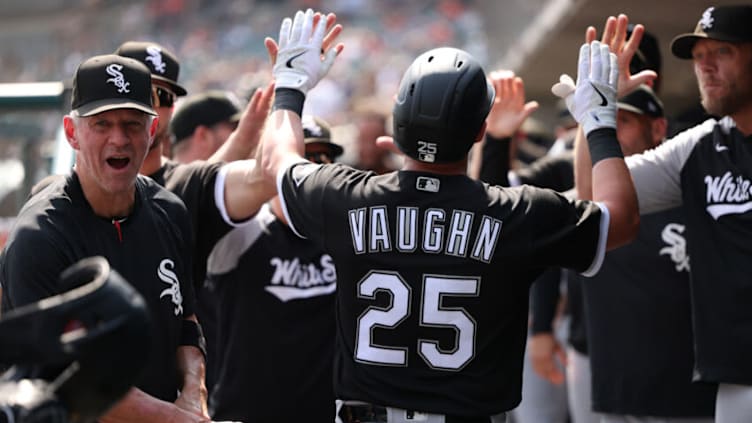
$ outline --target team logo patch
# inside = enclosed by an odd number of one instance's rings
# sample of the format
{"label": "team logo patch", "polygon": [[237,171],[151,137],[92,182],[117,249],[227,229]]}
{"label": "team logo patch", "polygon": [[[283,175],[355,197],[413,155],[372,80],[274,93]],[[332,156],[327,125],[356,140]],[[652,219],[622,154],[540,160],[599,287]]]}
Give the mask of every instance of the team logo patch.
{"label": "team logo patch", "polygon": [[274,257],[270,259],[270,263],[274,268],[274,273],[270,282],[264,289],[283,302],[333,294],[336,289],[336,271],[333,260],[328,254],[323,254],[318,262],[304,263],[297,258],[288,258]]}
{"label": "team logo patch", "polygon": [[706,31],[709,29],[711,29],[714,23],[714,17],[712,16],[713,10],[714,12],[714,7],[708,7],[710,8],[706,9],[701,18],[699,22],[699,25]]}
{"label": "team logo patch", "polygon": [[674,263],[677,272],[686,271],[690,271],[689,258],[686,251],[686,240],[683,234],[686,226],[676,223],[670,223],[666,225],[661,233],[661,238],[667,246],[660,249],[659,255],[668,255]]}
{"label": "team logo patch", "polygon": [[166,70],[166,63],[163,61],[161,49],[159,47],[151,45],[153,46],[148,46],[146,50],[148,55],[145,59],[146,61],[151,63],[154,70],[162,74],[164,74]]}
{"label": "team logo patch", "polygon": [[436,178],[426,177],[418,177],[416,183],[416,189],[423,191],[430,192],[439,192],[440,186],[440,180]]}
{"label": "team logo patch", "polygon": [[130,91],[127,87],[131,84],[126,81],[124,75],[121,71],[124,66],[117,64],[112,64],[106,67],[106,73],[113,78],[107,78],[106,83],[112,83],[117,88],[119,93],[129,93]]}
{"label": "team logo patch", "polygon": [[180,289],[179,281],[177,276],[173,270],[175,266],[172,260],[166,258],[161,261],[157,270],[157,275],[161,281],[171,286],[160,293],[160,299],[166,296],[170,296],[173,304],[175,306],[174,311],[175,317],[183,313],[182,300],[182,295]]}
{"label": "team logo patch", "polygon": [[704,179],[706,186],[706,199],[707,203],[706,208],[707,212],[716,220],[725,215],[738,214],[743,214],[752,210],[752,182],[741,175],[734,175],[729,171],[722,176],[716,176],[706,175]]}

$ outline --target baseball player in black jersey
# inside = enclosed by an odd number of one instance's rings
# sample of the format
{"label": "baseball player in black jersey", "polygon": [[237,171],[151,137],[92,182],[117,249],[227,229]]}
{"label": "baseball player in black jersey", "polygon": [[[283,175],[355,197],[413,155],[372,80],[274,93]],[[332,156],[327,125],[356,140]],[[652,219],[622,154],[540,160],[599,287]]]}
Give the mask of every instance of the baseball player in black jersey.
{"label": "baseball player in black jersey", "polygon": [[[256,161],[248,159],[259,138],[261,128],[271,106],[272,84],[264,89],[256,90],[240,119],[237,127],[214,155],[188,164],[181,164],[164,157],[162,150],[164,143],[157,143],[149,152],[139,171],[179,196],[188,209],[193,233],[193,243],[190,247],[194,258],[192,275],[197,295],[196,313],[203,327],[207,342],[207,367],[206,379],[207,389],[211,388],[214,378],[213,354],[214,348],[215,306],[212,295],[203,285],[205,278],[206,260],[214,244],[233,227],[246,223],[273,194],[273,190],[256,189],[256,179],[251,177]],[[156,109],[164,126],[168,127],[173,111],[175,95],[186,92],[177,83],[179,64],[174,55],[162,46],[154,43],[130,41],[123,43],[115,52],[140,61],[151,69],[153,90],[156,94]]]}
{"label": "baseball player in black jersey", "polygon": [[86,257],[101,255],[138,290],[147,303],[153,324],[152,345],[147,365],[134,388],[101,421],[146,422],[182,421],[200,422],[209,420],[196,406],[201,400],[199,392],[204,383],[202,373],[196,371],[204,366],[200,336],[194,313],[194,294],[191,282],[191,230],[186,208],[177,197],[138,173],[157,128],[156,112],[152,108],[151,81],[149,70],[138,61],[114,55],[92,57],[82,63],[74,76],[71,113],[63,119],[65,134],[76,155],[75,169],[69,175],[52,180],[23,205],[0,261],[0,280],[4,293],[2,300],[3,309],[14,309],[61,292],[57,277],[63,269]]}
{"label": "baseball player in black jersey", "polygon": [[[313,242],[298,238],[286,224],[279,200],[276,196],[260,210],[249,225],[233,229],[216,244],[208,260],[207,275],[217,295],[219,315],[218,350],[220,357],[218,377],[209,399],[210,415],[216,419],[229,419],[248,422],[333,422],[335,410],[332,381],[335,331],[334,302],[336,274],[332,258]],[[330,129],[324,121],[310,116],[303,116],[306,158],[317,163],[330,163],[344,151],[340,146],[330,142]]]}
{"label": "baseball player in black jersey", "polygon": [[277,59],[273,72],[276,82],[275,108],[262,135],[262,154],[267,180],[277,184],[286,220],[295,232],[316,242],[333,257],[337,270],[336,336],[334,371],[334,392],[340,400],[338,418],[345,421],[503,422],[505,412],[519,403],[529,284],[546,266],[567,266],[582,272],[596,272],[604,251],[630,241],[640,223],[633,189],[614,134],[615,116],[616,58],[601,43],[584,44],[580,50],[579,85],[571,87],[570,98],[576,117],[586,125],[594,156],[600,159],[593,168],[597,202],[573,202],[549,190],[529,188],[509,189],[489,186],[465,176],[468,149],[484,136],[485,120],[494,95],[478,62],[466,52],[451,48],[434,49],[419,56],[405,72],[393,110],[395,145],[404,155],[405,163],[401,171],[379,175],[341,165],[316,165],[304,160],[300,113],[306,93],[325,73],[339,49],[321,49],[329,19],[308,10],[282,22]]}
{"label": "baseball player in black jersey", "polygon": [[[685,212],[689,255],[692,259],[691,272],[692,313],[695,358],[693,380],[719,384],[715,420],[720,423],[750,421],[752,414],[752,357],[752,310],[748,305],[752,300],[748,282],[752,273],[752,244],[748,241],[752,235],[752,165],[752,41],[752,5],[710,7],[703,12],[693,32],[677,36],[671,43],[672,53],[679,58],[692,60],[703,106],[714,118],[677,135],[654,150],[631,156],[627,161],[638,196],[641,213],[657,212],[682,204]],[[580,148],[577,152],[577,166],[587,167],[587,155]],[[617,29],[609,32],[617,45],[624,34]],[[595,38],[594,28],[590,37]]]}
{"label": "baseball player in black jersey", "polygon": [[[587,379],[587,386],[592,379],[592,396],[584,399],[603,423],[650,422],[700,423],[712,421],[716,390],[715,384],[691,383],[693,358],[689,284],[690,259],[686,249],[686,222],[680,207],[656,213],[642,215],[640,231],[634,242],[608,253],[598,274],[590,278],[573,275],[569,287],[576,286],[583,296],[583,323],[587,328]],[[641,153],[660,144],[664,137],[667,125],[661,102],[647,86],[642,86],[619,100],[617,133],[625,155]],[[591,194],[580,189],[577,193],[585,198]],[[570,362],[584,359],[570,355]]]}

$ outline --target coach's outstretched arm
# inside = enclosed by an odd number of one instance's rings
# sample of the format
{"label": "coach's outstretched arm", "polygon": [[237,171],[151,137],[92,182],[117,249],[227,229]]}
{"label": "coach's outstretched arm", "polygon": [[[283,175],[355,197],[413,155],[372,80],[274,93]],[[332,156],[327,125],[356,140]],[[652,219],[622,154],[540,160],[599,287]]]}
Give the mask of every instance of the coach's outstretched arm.
{"label": "coach's outstretched arm", "polygon": [[300,119],[306,94],[328,71],[343,47],[341,43],[329,48],[343,28],[339,25],[335,25],[336,16],[331,13],[325,16],[308,8],[307,12],[298,11],[293,20],[286,18],[282,21],[278,43],[267,37],[265,43],[273,64],[273,75],[276,84],[273,111],[267,121],[262,138],[261,154],[263,167],[267,182],[273,185],[278,171],[302,159],[304,150],[304,138]]}
{"label": "coach's outstretched arm", "polygon": [[581,45],[579,56],[577,84],[567,75],[562,75],[559,82],[552,87],[552,92],[556,95],[564,98],[571,113],[580,124],[587,138],[589,151],[592,162],[592,199],[606,206],[610,217],[608,231],[607,249],[612,249],[628,243],[636,236],[639,225],[639,216],[637,199],[631,177],[623,159],[621,148],[616,137],[616,104],[618,69],[615,55],[610,53],[608,45],[595,41]]}

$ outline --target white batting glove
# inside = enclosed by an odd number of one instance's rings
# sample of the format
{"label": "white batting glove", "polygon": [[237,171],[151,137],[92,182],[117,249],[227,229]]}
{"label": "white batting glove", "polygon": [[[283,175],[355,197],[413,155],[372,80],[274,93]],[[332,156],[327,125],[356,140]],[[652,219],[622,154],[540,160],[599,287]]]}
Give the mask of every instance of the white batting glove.
{"label": "white batting glove", "polygon": [[576,86],[570,75],[562,74],[559,82],[553,85],[551,89],[552,93],[564,99],[570,112],[577,122],[581,124],[586,135],[595,129],[604,128],[616,128],[616,102],[618,75],[617,56],[610,52],[608,45],[593,40],[592,44],[583,44],[579,50],[578,73]]}
{"label": "white batting glove", "polygon": [[278,43],[279,48],[275,64],[272,71],[276,84],[276,88],[289,88],[301,91],[304,95],[322,79],[331,67],[336,56],[336,49],[331,49],[322,57],[322,45],[326,29],[326,17],[321,18],[314,29],[313,24],[314,12],[309,8],[306,12],[298,11],[293,20],[286,18],[282,21]]}

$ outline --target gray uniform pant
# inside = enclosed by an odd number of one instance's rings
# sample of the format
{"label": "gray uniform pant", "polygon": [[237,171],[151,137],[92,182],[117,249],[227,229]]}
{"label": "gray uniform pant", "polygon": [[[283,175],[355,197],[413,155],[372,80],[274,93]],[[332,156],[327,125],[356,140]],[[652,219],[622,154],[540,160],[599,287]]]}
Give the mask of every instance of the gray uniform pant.
{"label": "gray uniform pant", "polygon": [[724,383],[719,384],[716,401],[715,422],[720,423],[752,422],[752,386],[746,385],[724,384]]}

